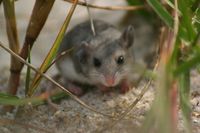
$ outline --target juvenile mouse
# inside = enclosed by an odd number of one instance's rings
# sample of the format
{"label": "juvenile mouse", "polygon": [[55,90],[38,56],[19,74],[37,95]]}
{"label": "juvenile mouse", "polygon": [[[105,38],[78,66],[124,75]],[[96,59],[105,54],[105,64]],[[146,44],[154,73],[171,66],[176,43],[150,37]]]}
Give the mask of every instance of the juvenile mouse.
{"label": "juvenile mouse", "polygon": [[71,49],[71,52],[61,57],[56,63],[61,75],[65,78],[66,82],[66,88],[73,93],[77,95],[82,95],[83,91],[76,83],[81,84],[85,84],[95,86],[99,88],[103,91],[106,91],[113,87],[119,86],[122,93],[127,92],[132,85],[133,81],[132,76],[133,72],[134,58],[131,49],[134,39],[134,30],[132,26],[128,26],[122,33],[116,28],[112,25],[102,21],[98,20],[94,20],[94,26],[96,34],[97,35],[93,35],[91,28],[90,21],[84,22],[76,26],[70,31],[66,34],[64,38],[58,51],[58,56],[64,51]]}

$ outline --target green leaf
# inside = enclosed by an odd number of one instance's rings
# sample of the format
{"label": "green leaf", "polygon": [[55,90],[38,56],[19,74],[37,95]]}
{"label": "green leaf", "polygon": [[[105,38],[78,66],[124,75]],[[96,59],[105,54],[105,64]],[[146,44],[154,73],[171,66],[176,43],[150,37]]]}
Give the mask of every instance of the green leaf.
{"label": "green leaf", "polygon": [[200,64],[200,59],[199,61],[200,57],[200,54],[196,54],[194,57],[187,61],[179,65],[174,72],[174,73],[176,76],[186,72],[190,70],[191,68]]}
{"label": "green leaf", "polygon": [[191,8],[193,12],[198,8],[200,8],[199,5],[200,5],[200,1],[198,0],[192,0],[192,7]]}
{"label": "green leaf", "polygon": [[[49,67],[49,66],[55,57],[58,49],[63,38],[66,30],[68,26],[72,16],[77,4],[77,1],[74,1],[76,2],[72,5],[71,9],[68,14],[64,22],[58,35],[57,36],[57,37],[53,45],[45,59],[40,67],[39,71],[40,70],[42,72],[46,72]],[[36,73],[35,77],[34,78],[28,93],[28,96],[31,96],[36,89],[40,82],[42,77],[41,76],[40,74]]]}
{"label": "green leaf", "polygon": [[192,19],[192,23],[193,23],[195,27],[197,32],[199,32],[200,30],[200,8],[197,8],[195,12],[195,14],[193,18]]}
{"label": "green leaf", "polygon": [[19,97],[4,93],[0,93],[0,104],[5,105],[14,105],[16,106],[28,104],[34,104],[40,102],[42,99],[38,97],[36,98],[19,98]]}
{"label": "green leaf", "polygon": [[[5,93],[0,93],[0,104],[3,105],[8,105],[19,106],[26,105],[30,104],[36,106],[44,104],[47,102],[45,98],[40,97],[24,98],[20,98],[16,96]],[[50,96],[51,101],[57,101],[64,98],[68,97],[68,95],[67,94],[62,92],[59,92],[54,95]]]}
{"label": "green leaf", "polygon": [[164,7],[165,6],[162,6],[160,2],[157,0],[147,0],[147,2],[159,16],[164,22],[165,24],[171,28],[173,28],[173,18],[170,14]]}
{"label": "green leaf", "polygon": [[184,0],[179,0],[179,9],[181,12],[181,21],[180,19],[181,25],[180,23],[181,27],[185,28],[187,32],[185,33],[188,35],[186,35],[188,39],[189,42],[192,42],[195,37],[195,32],[194,28],[192,24],[192,13],[190,7],[191,6],[190,3]]}
{"label": "green leaf", "polygon": [[185,72],[179,76],[179,84],[180,90],[179,88],[180,92],[179,90],[180,98],[180,107],[182,111],[184,121],[185,125],[185,128],[188,133],[189,133],[190,130],[191,132],[191,125],[190,121],[191,123],[190,118],[191,114],[190,101],[190,72],[188,71],[186,72]]}
{"label": "green leaf", "polygon": [[[156,15],[154,12],[146,10],[138,10],[134,11],[131,11],[135,13],[133,14],[140,14],[138,15],[143,16],[144,19],[148,20],[148,22],[152,23],[156,20],[154,19],[158,17],[154,15]],[[146,3],[145,0],[127,0],[128,4],[134,6],[145,6]]]}
{"label": "green leaf", "polygon": [[144,1],[138,0],[127,0],[128,4],[131,5],[144,5]]}

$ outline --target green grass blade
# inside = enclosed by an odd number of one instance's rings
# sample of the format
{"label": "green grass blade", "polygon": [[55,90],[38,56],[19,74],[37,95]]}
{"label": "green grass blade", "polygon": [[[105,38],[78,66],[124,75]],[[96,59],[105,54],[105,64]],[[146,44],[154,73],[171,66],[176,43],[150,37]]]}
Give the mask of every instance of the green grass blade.
{"label": "green grass blade", "polygon": [[[49,52],[44,61],[40,67],[39,71],[40,70],[42,72],[46,72],[46,70],[51,63],[55,57],[58,49],[63,38],[66,30],[68,26],[74,11],[76,7],[78,1],[76,0],[72,6],[69,13],[68,14],[65,20],[57,37],[52,47]],[[29,91],[28,94],[30,97],[33,94],[40,82],[42,77],[41,76],[40,74],[36,73],[35,77],[34,78]]]}
{"label": "green grass blade", "polygon": [[195,31],[192,23],[192,13],[190,7],[191,6],[190,3],[184,0],[179,0],[179,9],[181,12],[181,16],[182,14],[181,19],[181,25],[184,26],[182,27],[186,29],[187,36],[189,40],[187,41],[192,42],[196,34],[195,35]]}
{"label": "green grass blade", "polygon": [[189,71],[192,67],[199,65],[200,63],[199,58],[200,60],[200,54],[196,54],[195,56],[186,62],[183,63],[178,66],[177,67],[175,71],[174,72],[174,73],[176,76]]}
{"label": "green grass blade", "polygon": [[144,5],[144,1],[138,0],[127,0],[128,4],[131,5]]}
{"label": "green grass blade", "polygon": [[15,96],[3,93],[0,93],[0,104],[5,105],[12,105],[16,106],[30,104],[35,104],[43,100],[43,99],[38,97],[36,98],[19,98]]}
{"label": "green grass blade", "polygon": [[192,19],[192,23],[193,23],[195,27],[197,32],[199,32],[200,30],[200,7],[196,9],[195,14]]}
{"label": "green grass blade", "polygon": [[[47,100],[45,98],[39,97],[24,98],[20,98],[16,96],[5,93],[0,93],[0,105],[8,105],[19,106],[26,105],[30,104],[36,106],[41,105],[47,103]],[[59,92],[51,96],[50,97],[51,101],[59,101],[60,99],[67,98],[68,96],[67,94],[62,92]]]}
{"label": "green grass blade", "polygon": [[193,12],[199,8],[200,8],[199,5],[200,5],[200,1],[198,0],[194,0],[192,4],[193,4],[191,8]]}
{"label": "green grass blade", "polygon": [[171,2],[173,1],[167,0],[166,1],[166,2],[172,9],[177,10],[178,14],[182,14],[181,13],[179,9],[175,9],[175,5]]}
{"label": "green grass blade", "polygon": [[185,73],[180,75],[179,78],[179,84],[180,90],[179,88],[180,92],[179,90],[180,98],[180,107],[182,111],[184,123],[186,125],[184,126],[187,132],[189,133],[191,130],[191,121],[190,117],[191,115],[190,100],[190,72],[188,71],[186,72]]}
{"label": "green grass blade", "polygon": [[164,22],[165,24],[171,28],[173,28],[173,18],[170,14],[164,7],[165,6],[162,6],[160,2],[157,0],[147,0],[147,2],[159,16]]}

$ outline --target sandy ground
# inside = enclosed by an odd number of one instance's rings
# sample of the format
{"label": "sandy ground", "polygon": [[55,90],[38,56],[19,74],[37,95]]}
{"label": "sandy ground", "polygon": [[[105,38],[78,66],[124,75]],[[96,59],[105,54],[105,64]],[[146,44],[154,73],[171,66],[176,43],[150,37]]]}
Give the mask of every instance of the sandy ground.
{"label": "sandy ground", "polygon": [[[37,107],[27,106],[18,109],[18,113],[9,113],[0,116],[0,120],[15,119],[15,121],[12,125],[11,123],[0,127],[0,133],[28,133],[26,132],[34,133],[42,132],[61,133],[94,133],[98,132],[115,133],[121,132],[126,133],[130,133],[137,132],[136,128],[137,129],[141,123],[149,109],[154,98],[154,85],[152,84],[149,89],[145,94],[143,98],[139,102],[132,110],[129,114],[112,127],[108,126],[114,121],[112,119],[106,116],[99,114],[87,109],[76,102],[70,98],[64,99],[60,102],[56,104],[57,109],[56,109],[49,105],[42,105]],[[94,108],[98,111],[113,116],[118,116],[128,108],[133,102],[140,93],[147,81],[143,80],[137,88],[133,88],[132,90],[125,94],[120,94],[117,90],[106,93],[101,93],[98,89],[94,88],[79,99]],[[191,86],[191,99],[192,117],[193,133],[199,133],[200,131],[200,93],[199,89],[200,85],[199,80],[200,80],[200,76],[197,71],[192,71]],[[187,133],[182,129],[184,129],[183,120],[180,111],[179,113],[179,130],[183,133]],[[1,79],[1,83],[5,81],[5,79]],[[22,83],[21,89],[24,88]]]}
{"label": "sandy ground", "polygon": [[[36,107],[26,106],[19,109],[18,113],[9,113],[0,116],[1,119],[8,120],[16,119],[14,123],[2,126],[0,122],[0,133],[28,133],[26,132],[35,133],[41,132],[64,133],[93,133],[99,131],[116,133],[120,132],[125,133],[130,133],[137,132],[136,129],[141,123],[150,107],[154,97],[154,85],[151,85],[149,89],[141,100],[126,117],[121,120],[121,121],[111,128],[107,126],[112,123],[112,119],[89,110],[85,108],[70,98],[63,100],[57,104],[58,111],[48,105],[43,105]],[[137,88],[134,88],[126,94],[121,94],[117,91],[112,91],[108,93],[101,93],[98,89],[94,88],[83,96],[80,99],[97,110],[101,112],[115,116],[125,111],[140,93],[141,89],[148,82],[144,79]],[[56,1],[53,10],[48,19],[48,21],[37,40],[33,50],[33,65],[38,66],[44,58],[54,40],[63,21],[69,6],[69,5],[62,1]],[[143,56],[147,51],[151,52],[155,50],[154,43],[155,45],[155,32],[151,26],[145,20],[138,18],[133,23],[136,29],[135,50],[138,62],[139,61],[143,60]],[[200,93],[199,89],[200,85],[200,75],[195,70],[191,74],[191,95],[192,117],[193,129],[194,133],[200,132]],[[29,18],[33,4],[33,1],[19,0],[16,6],[18,22],[20,43],[22,44]],[[121,23],[121,19],[125,16],[125,12],[121,11],[108,11],[92,10],[94,18],[101,18],[104,20],[117,26]],[[7,81],[9,74],[9,55],[0,48],[0,73],[5,76],[0,76],[0,90],[3,90],[6,86]],[[72,20],[69,28],[86,19],[87,19],[86,9],[79,7]],[[7,41],[4,21],[2,7],[0,7],[0,40],[7,45]],[[117,5],[125,5],[124,1],[117,1],[115,3],[102,0],[100,1],[93,1],[99,4],[104,5],[116,4]],[[24,93],[24,86],[23,75],[22,77],[20,89],[18,93],[20,95]],[[58,71],[53,67],[48,74],[53,75]],[[179,125],[181,131],[183,128],[183,124],[182,117],[180,117]],[[20,6],[26,2],[27,6]],[[120,25],[122,30],[125,27]],[[112,19],[109,18],[112,14]],[[82,13],[84,9],[85,13]]]}

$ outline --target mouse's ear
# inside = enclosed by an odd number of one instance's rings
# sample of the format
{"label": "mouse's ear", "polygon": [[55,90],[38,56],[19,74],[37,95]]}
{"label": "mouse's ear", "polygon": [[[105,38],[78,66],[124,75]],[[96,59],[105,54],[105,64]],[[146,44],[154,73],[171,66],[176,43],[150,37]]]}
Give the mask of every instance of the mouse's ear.
{"label": "mouse's ear", "polygon": [[120,40],[121,44],[123,47],[128,48],[133,45],[134,39],[134,29],[132,25],[129,25],[124,31],[121,36]]}
{"label": "mouse's ear", "polygon": [[78,61],[83,64],[85,64],[86,63],[89,56],[89,54],[90,48],[88,43],[86,42],[81,42],[81,44],[77,51],[76,56],[77,59],[78,57]]}

